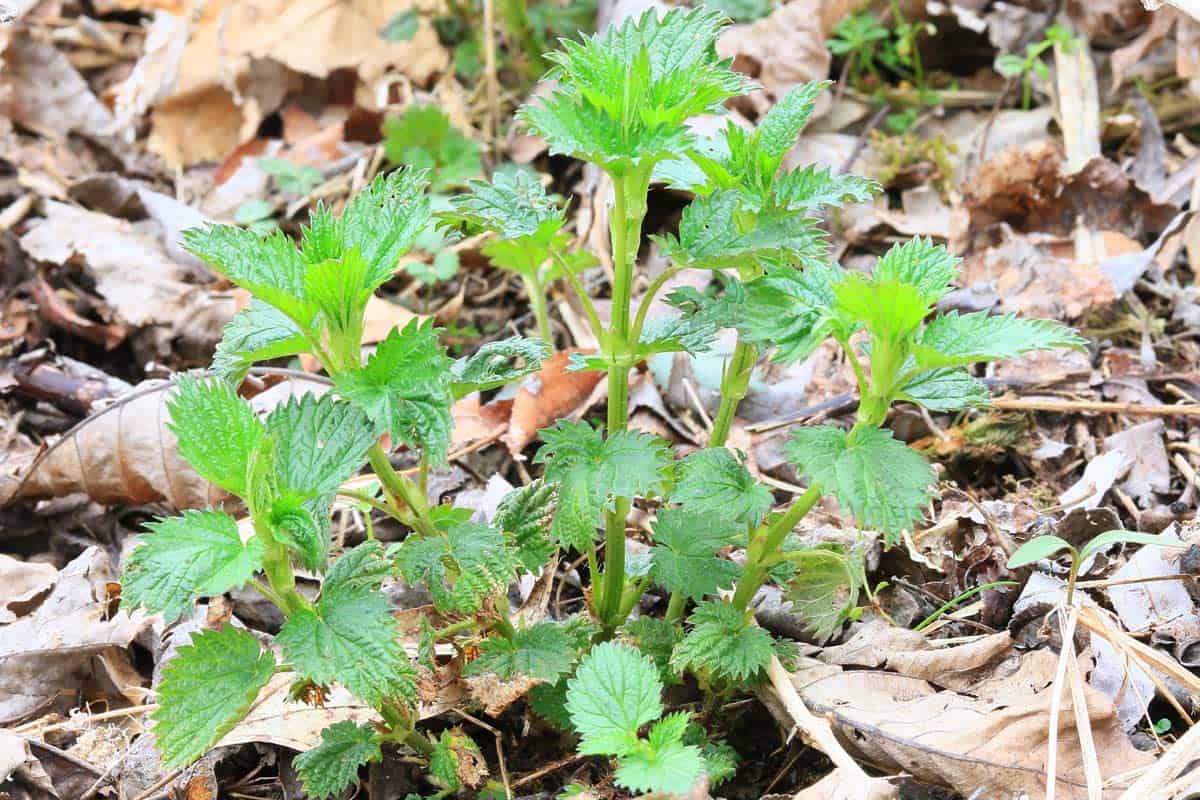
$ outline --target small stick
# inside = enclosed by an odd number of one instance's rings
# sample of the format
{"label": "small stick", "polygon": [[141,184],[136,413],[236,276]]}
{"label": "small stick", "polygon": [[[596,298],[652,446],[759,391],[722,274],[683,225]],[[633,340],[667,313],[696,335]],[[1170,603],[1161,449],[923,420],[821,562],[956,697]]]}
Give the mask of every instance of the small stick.
{"label": "small stick", "polygon": [[1097,413],[1126,414],[1135,416],[1171,417],[1175,416],[1200,417],[1200,405],[1192,404],[1181,405],[1099,401],[1065,400],[1045,398],[1012,398],[1003,397],[994,399],[993,403],[996,408],[1002,410],[1027,411],[1039,411],[1059,413]]}

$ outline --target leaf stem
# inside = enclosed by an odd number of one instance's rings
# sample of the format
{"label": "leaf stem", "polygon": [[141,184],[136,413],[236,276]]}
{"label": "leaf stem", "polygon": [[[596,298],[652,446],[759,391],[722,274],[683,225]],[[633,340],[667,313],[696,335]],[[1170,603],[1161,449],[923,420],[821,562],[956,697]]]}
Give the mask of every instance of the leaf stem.
{"label": "leaf stem", "polygon": [[686,264],[676,264],[665,269],[656,277],[643,294],[636,315],[632,330],[631,341],[635,344],[640,341],[643,328],[650,308],[657,294],[670,279],[686,268]]}
{"label": "leaf stem", "polygon": [[559,265],[564,277],[568,282],[579,299],[592,330],[593,334],[602,345],[605,340],[605,332],[594,305],[585,287],[566,261],[562,254],[556,251],[554,257]]}
{"label": "leaf stem", "polygon": [[686,598],[680,591],[676,590],[671,593],[665,616],[666,621],[671,622],[676,622],[682,618],[686,603]]}
{"label": "leaf stem", "polygon": [[394,469],[381,445],[377,441],[368,452],[368,459],[385,492],[396,507],[400,508],[402,504],[413,512],[412,519],[408,521],[414,529],[425,535],[435,535],[439,533],[428,514],[428,506],[418,487]]}
{"label": "leaf stem", "polygon": [[773,518],[751,538],[742,572],[732,602],[740,611],[745,611],[754,595],[765,580],[770,557],[775,553],[795,526],[815,505],[821,497],[821,489],[816,485],[812,485],[785,511]]}
{"label": "leaf stem", "polygon": [[747,393],[751,376],[757,360],[758,351],[755,345],[743,341],[739,335],[735,348],[723,372],[721,386],[721,401],[708,442],[708,447],[724,447],[738,406]]}
{"label": "leaf stem", "polygon": [[538,278],[533,275],[523,274],[526,289],[536,320],[540,338],[548,344],[553,345],[552,329],[549,321],[545,289]]}

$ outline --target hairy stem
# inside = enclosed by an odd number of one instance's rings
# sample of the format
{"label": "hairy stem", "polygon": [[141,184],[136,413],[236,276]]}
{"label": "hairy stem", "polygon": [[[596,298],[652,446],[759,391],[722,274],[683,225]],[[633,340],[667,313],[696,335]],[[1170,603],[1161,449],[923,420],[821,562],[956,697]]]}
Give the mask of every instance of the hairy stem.
{"label": "hairy stem", "polygon": [[730,359],[725,368],[721,385],[721,401],[708,443],[709,447],[724,447],[738,406],[747,393],[751,376],[757,360],[757,347],[744,341],[739,337]]}
{"label": "hairy stem", "polygon": [[676,622],[682,618],[686,603],[686,598],[680,591],[676,590],[671,593],[665,616],[666,621],[671,622]]}
{"label": "hairy stem", "polygon": [[385,492],[395,507],[411,509],[412,515],[410,523],[414,529],[425,535],[437,535],[438,530],[429,517],[428,505],[418,487],[394,469],[381,445],[377,441],[368,452],[368,459]]}
{"label": "hairy stem", "polygon": [[785,511],[771,520],[752,536],[743,568],[732,603],[740,610],[745,611],[755,594],[766,578],[769,561],[798,522],[815,506],[821,495],[820,487],[813,485]]}
{"label": "hairy stem", "polygon": [[526,289],[537,323],[540,338],[548,344],[553,345],[552,330],[548,314],[547,301],[544,288],[536,277],[527,275],[523,277]]}

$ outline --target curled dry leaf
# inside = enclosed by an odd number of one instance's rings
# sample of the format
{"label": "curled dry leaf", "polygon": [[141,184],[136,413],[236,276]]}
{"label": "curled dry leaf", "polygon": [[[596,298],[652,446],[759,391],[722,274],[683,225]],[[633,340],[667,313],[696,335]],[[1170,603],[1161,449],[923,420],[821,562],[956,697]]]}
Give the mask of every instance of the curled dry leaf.
{"label": "curled dry leaf", "polygon": [[72,132],[98,136],[106,134],[113,122],[113,114],[92,92],[86,81],[72,65],[66,56],[51,44],[33,39],[29,34],[22,32],[14,36],[4,55],[5,65],[2,82],[8,86],[10,102],[5,112],[13,121],[51,137],[64,137]]}
{"label": "curled dry leaf", "polygon": [[[802,0],[783,4],[769,15],[749,24],[732,26],[723,33],[717,43],[718,53],[724,58],[732,58],[734,68],[751,76],[761,85],[766,95],[756,93],[746,99],[756,106],[755,111],[763,114],[774,101],[782,97],[793,87],[809,81],[824,79],[828,74],[832,60],[824,42],[836,22],[847,12],[852,4],[841,0]],[[823,109],[829,107],[826,99]]]}
{"label": "curled dry leaf", "polygon": [[983,163],[976,174],[964,187],[964,201],[970,215],[970,231],[976,233],[1003,221],[1019,232],[1037,231],[1069,237],[1080,222],[1092,230],[1117,230],[1135,239],[1145,233],[1160,231],[1170,223],[1178,210],[1170,206],[1157,204],[1124,173],[1120,166],[1104,158],[1093,158],[1076,174],[1064,175],[1064,155],[1053,142],[1037,142],[1020,149],[1009,148]]}
{"label": "curled dry leaf", "polygon": [[536,438],[538,430],[552,425],[557,419],[569,417],[587,400],[604,375],[598,371],[568,371],[571,356],[580,350],[569,350],[556,353],[542,365],[540,370],[523,381],[513,402],[509,429],[503,438],[511,453],[517,454]]}
{"label": "curled dry leaf", "polygon": [[124,610],[111,614],[110,584],[116,580],[116,573],[107,555],[101,549],[93,547],[86,550],[58,573],[50,590],[14,621],[0,626],[0,724],[6,724],[39,711],[61,696],[71,696],[91,680],[99,656],[123,649],[151,624],[151,618],[140,609],[131,615]]}
{"label": "curled dry leaf", "polygon": [[[821,678],[798,689],[813,713],[829,715],[853,754],[883,770],[909,773],[919,781],[982,797],[1043,796],[1046,782],[1046,748],[1052,692],[1046,689],[1047,668],[1038,667],[1039,683],[1012,679],[996,685],[1003,690],[978,697],[948,690],[937,691],[925,680],[886,672],[854,671]],[[1087,700],[1096,748],[1109,778],[1154,761],[1152,754],[1135,750],[1124,733],[1109,698],[1089,688]],[[1088,798],[1082,755],[1072,715],[1065,712],[1059,716],[1057,796],[1077,800]],[[1036,656],[1032,652],[1020,655],[1022,661]]]}
{"label": "curled dry leaf", "polygon": [[[30,500],[81,492],[100,504],[163,502],[177,509],[222,505],[229,497],[199,477],[179,454],[176,439],[167,426],[169,419],[166,405],[173,382],[156,382],[142,387],[82,421],[36,459],[13,487],[9,498],[0,494],[0,505],[17,500]],[[324,391],[328,385],[327,381],[292,370],[254,370],[255,375],[282,374],[288,389],[296,393]],[[258,404],[261,410],[286,399],[287,391],[273,390]],[[8,485],[0,481],[0,490]]]}

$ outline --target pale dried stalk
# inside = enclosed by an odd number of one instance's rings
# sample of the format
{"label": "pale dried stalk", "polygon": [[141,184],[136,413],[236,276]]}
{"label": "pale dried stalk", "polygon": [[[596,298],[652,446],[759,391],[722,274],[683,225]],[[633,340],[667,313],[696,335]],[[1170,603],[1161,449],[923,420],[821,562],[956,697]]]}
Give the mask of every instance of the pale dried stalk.
{"label": "pale dried stalk", "polygon": [[[1074,644],[1073,635],[1076,619],[1070,621],[1070,636],[1064,625],[1060,625],[1063,652],[1068,654],[1067,663],[1067,675],[1072,697],[1072,702],[1087,785],[1089,800],[1102,800],[1104,782],[1097,755],[1087,704],[1085,689],[1085,681],[1079,667]],[[1059,687],[1055,686],[1055,691],[1059,691]]]}
{"label": "pale dried stalk", "polygon": [[791,680],[791,675],[782,665],[776,657],[772,657],[768,667],[768,675],[773,688],[801,733],[819,749],[823,751],[837,767],[842,767],[856,778],[868,779],[867,775],[857,763],[844,749],[836,739],[829,723],[808,710]]}
{"label": "pale dried stalk", "polygon": [[1067,610],[1060,604],[1057,609],[1060,619],[1060,627],[1063,644],[1061,648],[1054,679],[1051,688],[1052,694],[1049,715],[1049,722],[1047,748],[1046,791],[1046,800],[1055,800],[1057,764],[1058,730],[1062,699],[1062,687],[1067,675],[1067,668],[1073,649],[1071,643],[1078,616],[1078,607],[1072,607],[1065,622],[1061,622],[1062,614]]}
{"label": "pale dried stalk", "polygon": [[1120,796],[1119,800],[1160,800],[1168,800],[1169,796],[1162,793],[1163,789],[1191,762],[1200,754],[1200,726],[1193,726],[1135,782]]}
{"label": "pale dried stalk", "polygon": [[[1165,0],[1166,3],[1189,15],[1194,19],[1200,21],[1200,0]],[[1149,10],[1156,10],[1163,5],[1163,0],[1142,0],[1143,6]]]}

